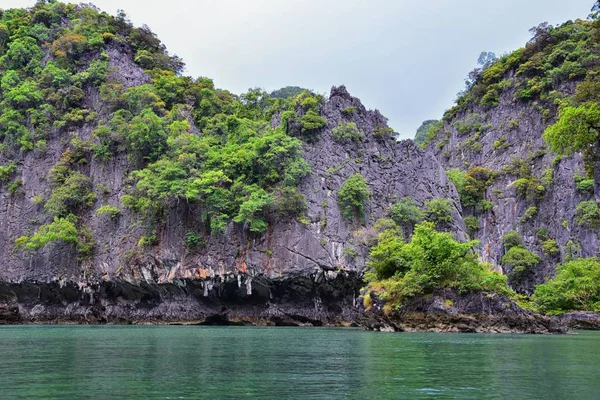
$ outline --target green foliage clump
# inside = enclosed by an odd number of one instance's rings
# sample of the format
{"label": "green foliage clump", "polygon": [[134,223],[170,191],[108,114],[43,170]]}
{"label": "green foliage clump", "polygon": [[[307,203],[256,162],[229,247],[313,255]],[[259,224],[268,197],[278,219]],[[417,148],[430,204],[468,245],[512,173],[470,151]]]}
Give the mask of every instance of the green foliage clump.
{"label": "green foliage clump", "polygon": [[575,221],[580,225],[591,228],[594,228],[600,225],[600,208],[596,201],[591,200],[589,201],[584,201],[580,202],[576,208]]}
{"label": "green foliage clump", "polygon": [[493,145],[494,149],[500,150],[509,148],[510,147],[505,136],[501,136],[499,139],[494,141]]}
{"label": "green foliage clump", "polygon": [[400,225],[406,224],[410,225],[414,225],[420,223],[425,219],[425,215],[422,209],[417,205],[416,201],[410,198],[404,198],[401,199],[390,207],[390,216],[394,222]]}
{"label": "green foliage clump", "polygon": [[445,199],[434,199],[429,201],[425,205],[425,219],[428,221],[433,223],[437,226],[453,222],[452,211],[452,206],[449,200]]}
{"label": "green foliage clump", "polygon": [[564,251],[564,259],[565,261],[569,261],[574,260],[581,257],[581,253],[582,249],[580,244],[575,241],[571,240],[570,240],[565,244]]}
{"label": "green foliage clump", "polygon": [[342,143],[351,141],[360,142],[365,135],[359,130],[354,122],[341,122],[337,127],[332,130],[333,138],[335,142]]}
{"label": "green foliage clump", "polygon": [[138,246],[141,247],[148,247],[157,245],[159,242],[157,232],[156,230],[152,230],[152,231],[145,235],[141,236],[138,242]]}
{"label": "green foliage clump", "polygon": [[67,217],[55,217],[53,222],[47,225],[43,225],[35,234],[30,237],[26,236],[22,236],[16,240],[16,247],[18,248],[22,247],[26,250],[32,251],[40,249],[52,242],[61,241],[67,243],[77,243],[78,233],[75,223],[75,219],[72,215]]}
{"label": "green foliage clump", "polygon": [[589,194],[593,193],[594,192],[595,182],[593,178],[589,179],[583,176],[576,174],[574,177],[575,182],[577,190],[582,193]]}
{"label": "green foliage clump", "polygon": [[466,216],[464,219],[465,225],[467,229],[470,233],[473,233],[479,230],[479,222],[477,217],[473,216]]}
{"label": "green foliage clump", "polygon": [[554,177],[554,170],[553,168],[549,168],[544,170],[542,174],[541,181],[542,185],[547,188],[553,184],[555,180]]}
{"label": "green foliage clump", "polygon": [[363,175],[359,173],[357,173],[346,180],[338,192],[338,196],[337,198],[340,211],[345,220],[351,221],[364,218],[366,207],[371,195],[368,185]]}
{"label": "green foliage clump", "polygon": [[598,137],[598,130],[600,126],[600,105],[594,102],[575,107],[569,106],[561,109],[558,121],[553,125],[547,128],[543,135],[544,139],[550,144],[552,150],[557,153],[566,155],[570,155],[576,152],[582,151],[584,155],[584,159],[588,165],[593,163],[594,158],[598,151],[597,147]]}
{"label": "green foliage clump", "polygon": [[45,210],[54,216],[63,217],[76,212],[85,206],[91,206],[96,200],[96,195],[92,190],[92,186],[90,178],[80,172],[74,171],[66,166],[62,165],[58,165],[51,170],[49,174],[50,185],[53,189],[49,199],[44,206]]}
{"label": "green foliage clump", "polygon": [[557,268],[557,273],[556,277],[541,285],[537,286],[532,299],[540,311],[550,314],[559,314],[575,310],[582,311],[591,311],[596,312],[600,311],[600,261],[596,258],[580,258],[561,265]]}
{"label": "green foliage clump", "polygon": [[534,219],[538,214],[538,208],[534,205],[528,208],[521,219],[521,223],[525,223],[530,221]]}
{"label": "green foliage clump", "polygon": [[456,169],[452,169],[447,171],[446,173],[450,180],[453,182],[459,193],[462,205],[466,207],[477,207],[484,199],[487,188],[493,183],[494,175],[492,171],[483,167],[475,167],[466,172]]}
{"label": "green foliage clump", "polygon": [[506,251],[501,260],[501,265],[510,268],[509,274],[512,281],[519,281],[528,270],[532,267],[536,265],[540,262],[539,256],[526,249],[524,244],[519,234],[515,232],[510,232],[503,237],[503,243]]}
{"label": "green foliage clump", "polygon": [[108,205],[103,205],[96,211],[96,215],[100,216],[103,215],[107,215],[113,220],[118,220],[121,215],[121,210],[119,207]]}
{"label": "green foliage clump", "polygon": [[204,246],[206,244],[203,240],[202,235],[196,232],[190,231],[185,234],[184,239],[185,244],[188,250],[193,250]]}
{"label": "green foliage clump", "polygon": [[342,111],[342,114],[347,117],[353,116],[357,109],[353,106],[347,106],[349,107],[345,107]]}
{"label": "green foliage clump", "polygon": [[6,165],[0,166],[0,182],[5,182],[9,181],[12,175],[13,175],[17,168],[16,164],[14,162],[10,162],[10,163]]}
{"label": "green foliage clump", "polygon": [[462,292],[480,290],[498,293],[509,293],[506,283],[506,278],[490,270],[489,266],[479,262],[473,248],[478,242],[458,243],[451,234],[437,232],[432,223],[423,223],[415,227],[415,232],[409,243],[404,243],[393,229],[382,232],[376,245],[372,248],[368,265],[371,272],[367,275],[371,283],[370,287],[382,289],[382,297],[393,307],[399,307],[404,300],[414,296],[429,293],[438,288],[454,288]]}
{"label": "green foliage clump", "polygon": [[376,139],[381,140],[391,137],[393,137],[395,133],[393,129],[389,127],[382,125],[378,125],[375,129],[372,134]]}
{"label": "green foliage clump", "polygon": [[552,239],[549,238],[542,243],[542,250],[544,254],[551,255],[556,255],[560,253],[560,249],[556,240]]}
{"label": "green foliage clump", "polygon": [[343,256],[347,261],[351,261],[358,256],[358,253],[356,249],[352,247],[345,247],[343,252]]}
{"label": "green foliage clump", "polygon": [[513,231],[508,233],[504,235],[502,240],[504,246],[507,250],[513,247],[521,247],[524,245],[523,241],[521,237],[518,233]]}
{"label": "green foliage clump", "polygon": [[277,99],[285,99],[294,98],[298,96],[304,92],[309,90],[296,86],[288,86],[271,92],[270,97]]}
{"label": "green foliage clump", "polygon": [[240,206],[238,214],[233,220],[238,223],[248,223],[251,232],[265,232],[268,226],[264,218],[267,207],[271,206],[275,201],[274,197],[263,189],[255,185],[245,188],[246,194],[245,199]]}
{"label": "green foliage clump", "polygon": [[537,201],[542,200],[546,193],[546,189],[540,180],[532,176],[517,179],[513,185],[514,185],[517,195],[528,200],[533,201]]}
{"label": "green foliage clump", "polygon": [[319,130],[326,126],[326,120],[322,117],[312,110],[310,110],[300,118],[300,122],[302,129],[302,134],[309,137]]}
{"label": "green foliage clump", "polygon": [[415,135],[414,141],[416,145],[421,146],[425,145],[428,141],[430,129],[438,124],[439,120],[425,120],[418,129]]}

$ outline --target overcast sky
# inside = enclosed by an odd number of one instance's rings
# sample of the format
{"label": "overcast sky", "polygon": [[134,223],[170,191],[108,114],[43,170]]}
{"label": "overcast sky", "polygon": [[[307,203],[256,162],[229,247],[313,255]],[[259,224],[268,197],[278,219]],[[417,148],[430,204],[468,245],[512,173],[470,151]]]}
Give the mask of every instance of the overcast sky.
{"label": "overcast sky", "polygon": [[[528,29],[545,21],[555,25],[570,19],[587,18],[594,0],[508,0],[492,1],[470,0],[146,0],[94,0],[94,4],[113,15],[119,9],[124,9],[136,25],[147,24],[166,45],[170,52],[181,56],[187,64],[186,75],[211,77],[217,86],[239,94],[251,87],[261,87],[269,91],[288,85],[302,86],[327,95],[332,85],[345,84],[352,95],[360,98],[367,108],[378,109],[390,119],[390,125],[404,138],[412,137],[424,119],[440,118],[462,88],[465,76],[473,68],[481,51],[494,51],[499,55],[523,46],[529,38]],[[31,7],[36,0],[0,0],[0,8]]]}

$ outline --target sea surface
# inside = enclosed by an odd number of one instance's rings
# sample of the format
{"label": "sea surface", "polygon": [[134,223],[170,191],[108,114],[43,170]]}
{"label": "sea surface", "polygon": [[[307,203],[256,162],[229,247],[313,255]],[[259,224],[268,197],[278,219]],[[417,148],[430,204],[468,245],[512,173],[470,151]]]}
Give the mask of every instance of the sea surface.
{"label": "sea surface", "polygon": [[7,399],[374,399],[600,399],[600,332],[583,332],[563,336],[391,333],[373,333],[354,329],[167,326],[0,326],[0,399]]}

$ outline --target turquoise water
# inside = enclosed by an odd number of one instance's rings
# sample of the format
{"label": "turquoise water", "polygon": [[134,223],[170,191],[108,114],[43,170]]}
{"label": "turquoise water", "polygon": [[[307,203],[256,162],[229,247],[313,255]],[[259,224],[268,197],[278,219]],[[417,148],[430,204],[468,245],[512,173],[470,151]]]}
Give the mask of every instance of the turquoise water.
{"label": "turquoise water", "polygon": [[0,326],[0,399],[237,399],[242,398],[279,399],[328,399],[332,398],[363,399],[600,399],[600,333],[580,332],[576,335],[556,336],[374,333],[352,329],[296,328],[106,326],[102,327],[65,326]]}

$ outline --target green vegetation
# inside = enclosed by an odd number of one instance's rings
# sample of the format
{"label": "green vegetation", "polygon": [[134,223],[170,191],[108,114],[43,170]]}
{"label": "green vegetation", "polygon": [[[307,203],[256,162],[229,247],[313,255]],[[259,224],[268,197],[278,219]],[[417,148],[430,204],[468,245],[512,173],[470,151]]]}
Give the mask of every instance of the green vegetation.
{"label": "green vegetation", "polygon": [[437,227],[453,222],[452,211],[452,206],[449,200],[445,199],[434,199],[425,203],[425,219],[430,222],[434,223]]}
{"label": "green vegetation", "polygon": [[454,184],[458,191],[461,200],[461,204],[465,207],[475,207],[484,208],[482,203],[485,197],[485,193],[488,187],[493,183],[494,177],[494,173],[489,169],[481,167],[475,167],[466,172],[456,169],[447,170],[446,174]]}
{"label": "green vegetation", "polygon": [[511,281],[519,281],[528,272],[530,268],[536,265],[540,262],[540,257],[526,249],[524,244],[519,234],[515,232],[510,232],[503,237],[503,243],[506,251],[501,260],[501,265],[509,268],[509,276]]}
{"label": "green vegetation", "polygon": [[567,106],[561,109],[557,123],[549,127],[544,134],[544,138],[550,145],[552,150],[560,154],[570,155],[576,152],[582,151],[584,155],[587,167],[592,171],[599,167],[595,164],[595,158],[599,152],[598,145],[598,129],[600,129],[600,105],[594,102],[588,102],[577,107],[571,106]]}
{"label": "green vegetation", "polygon": [[537,216],[538,212],[538,208],[534,205],[528,208],[521,219],[521,223],[525,223],[530,221],[534,219]]}
{"label": "green vegetation", "polygon": [[390,216],[395,223],[399,225],[414,225],[420,223],[425,219],[425,215],[423,211],[412,198],[403,198],[390,207]]}
{"label": "green vegetation", "polygon": [[428,141],[430,129],[438,124],[439,120],[425,120],[422,124],[418,129],[415,135],[414,141],[416,145],[421,146],[425,145]]}
{"label": "green vegetation", "polygon": [[371,193],[365,178],[359,173],[352,176],[345,181],[339,191],[337,196],[339,208],[342,215],[347,221],[360,220],[364,219],[367,204],[371,196]]}
{"label": "green vegetation", "polygon": [[352,106],[348,106],[342,110],[342,114],[346,117],[350,117],[355,114],[356,110],[357,111],[356,107]]}
{"label": "green vegetation", "polygon": [[344,143],[350,141],[354,141],[356,142],[361,141],[364,136],[364,134],[359,130],[354,122],[341,122],[337,127],[332,130],[333,137],[336,142],[340,143]]}
{"label": "green vegetation", "polygon": [[502,242],[503,241],[504,248],[507,250],[513,247],[516,247],[523,246],[523,242],[521,236],[516,232],[510,232],[503,236]]}
{"label": "green vegetation", "polygon": [[580,202],[576,209],[575,219],[578,224],[590,228],[594,228],[600,225],[600,208],[597,202],[592,200],[590,201],[584,201]]}
{"label": "green vegetation", "polygon": [[114,221],[118,219],[121,215],[121,210],[119,207],[108,205],[103,205],[105,206],[101,206],[96,212],[96,215],[107,215]]}
{"label": "green vegetation", "polygon": [[546,239],[542,244],[542,250],[544,254],[554,256],[552,255],[556,255],[560,253],[560,249],[555,239]]}
{"label": "green vegetation", "polygon": [[93,193],[90,178],[79,172],[75,171],[64,165],[58,165],[50,171],[49,175],[50,185],[53,189],[51,194],[44,207],[47,212],[55,216],[64,217],[70,214],[75,214],[83,207],[92,205],[96,200],[96,195]]}
{"label": "green vegetation", "polygon": [[473,216],[465,216],[464,219],[465,225],[469,233],[472,234],[479,230],[479,222],[477,217]]}
{"label": "green vegetation", "polygon": [[407,299],[417,295],[430,293],[436,288],[454,288],[461,292],[480,290],[498,293],[509,293],[506,283],[506,277],[491,271],[489,266],[479,262],[473,248],[478,242],[458,243],[451,234],[437,232],[432,223],[427,222],[416,226],[411,241],[405,244],[394,228],[382,232],[375,246],[371,249],[369,267],[371,272],[366,276],[370,283],[369,288],[380,293],[381,297],[392,307],[399,307]]}
{"label": "green vegetation", "polygon": [[78,259],[83,260],[91,257],[95,244],[90,230],[83,226],[78,229],[76,225],[78,219],[71,214],[65,217],[55,217],[52,223],[41,226],[37,232],[30,236],[21,236],[15,242],[15,249],[22,248],[27,251],[36,251],[52,243],[59,242],[75,245],[77,252]]}
{"label": "green vegetation", "polygon": [[185,244],[188,250],[192,250],[203,247],[206,244],[203,240],[202,235],[196,232],[190,231],[185,234],[184,239]]}
{"label": "green vegetation", "polygon": [[[181,200],[201,206],[203,213],[202,234],[219,233],[232,221],[244,224],[252,232],[265,232],[270,214],[302,212],[304,203],[295,189],[301,179],[311,171],[301,156],[302,140],[315,141],[326,122],[320,115],[321,96],[296,87],[283,88],[270,95],[256,88],[238,96],[216,88],[210,79],[181,76],[184,64],[178,57],[169,54],[148,27],[135,28],[123,13],[114,17],[91,6],[66,4],[54,1],[39,1],[29,10],[6,10],[0,14],[0,136],[3,154],[9,158],[16,152],[44,151],[49,134],[59,134],[70,141],[67,149],[48,177],[52,190],[44,207],[49,214],[61,218],[78,214],[95,203],[96,197],[85,166],[91,159],[105,162],[120,154],[127,154],[134,166],[128,192],[122,199],[123,205],[139,215],[142,224],[149,229],[148,238],[162,222],[169,203]],[[147,74],[149,81],[133,87],[126,87],[108,68],[108,48],[122,47]],[[16,164],[0,165],[0,180],[7,182],[15,176]],[[116,218],[121,211],[104,205],[97,212]],[[274,115],[281,115],[281,126],[270,127]],[[99,93],[99,99],[90,102],[87,93]],[[11,186],[13,193],[21,189],[16,180]],[[84,140],[77,132],[94,132]],[[105,106],[101,113],[95,107],[99,100]]]}
{"label": "green vegetation", "polygon": [[576,187],[578,191],[584,194],[591,194],[594,192],[595,182],[593,178],[589,179],[585,177],[578,174],[577,173],[574,177],[575,183],[576,183]]}
{"label": "green vegetation", "polygon": [[287,86],[285,87],[271,92],[270,97],[277,99],[285,99],[294,98],[305,92],[309,90],[296,86]]}
{"label": "green vegetation", "polygon": [[556,277],[537,287],[532,298],[540,311],[550,314],[559,314],[575,310],[600,312],[600,261],[596,258],[591,258],[585,259],[582,258],[570,261],[558,267]]}

